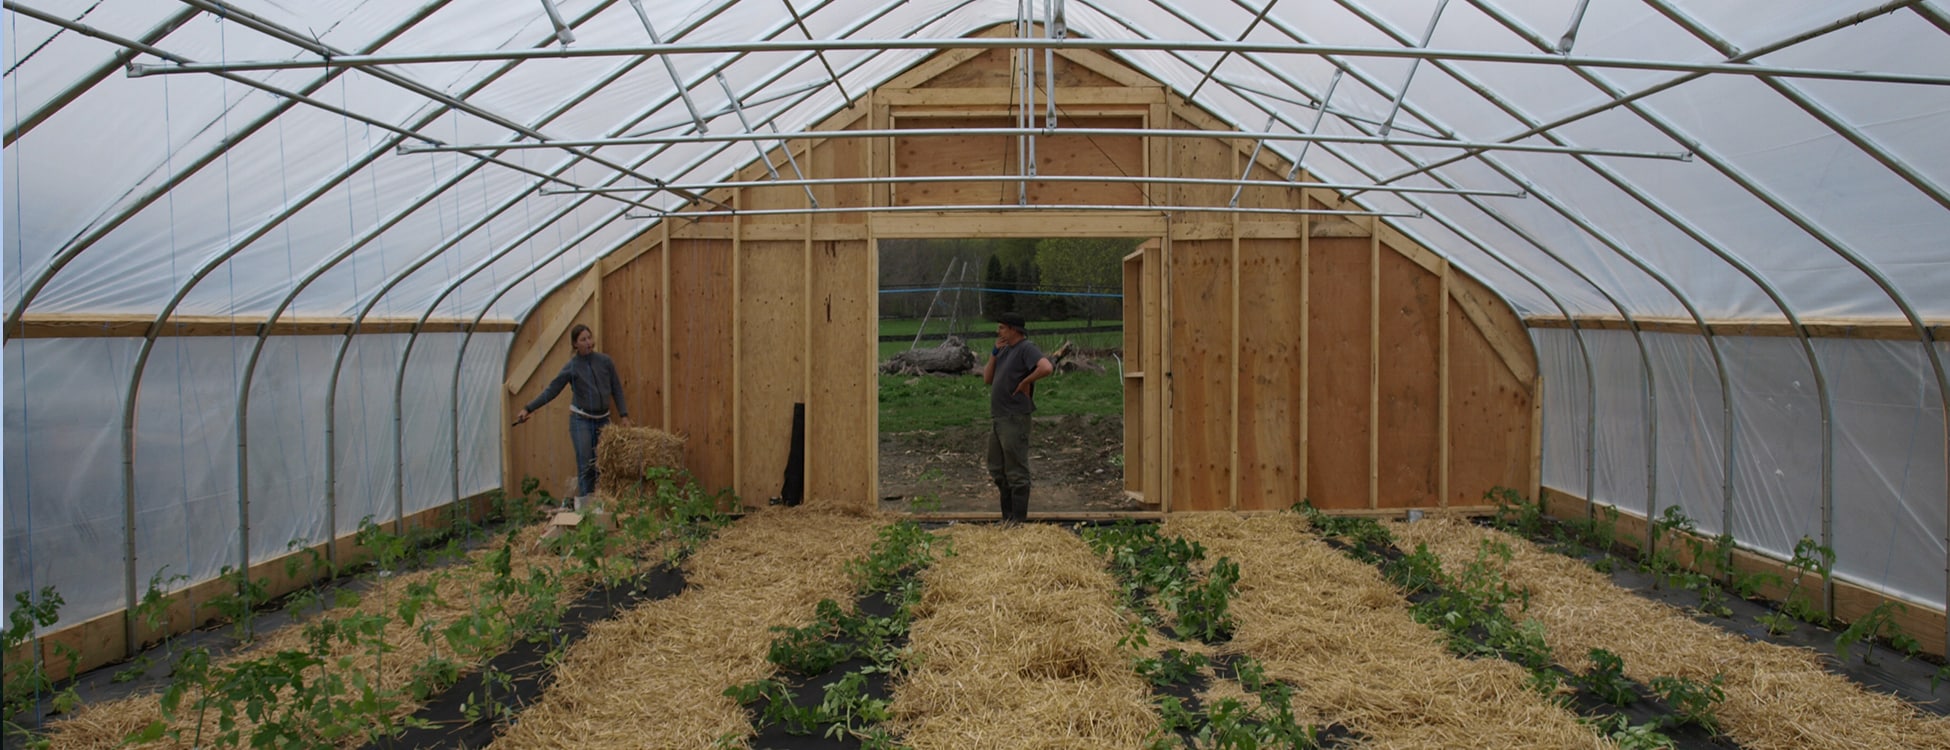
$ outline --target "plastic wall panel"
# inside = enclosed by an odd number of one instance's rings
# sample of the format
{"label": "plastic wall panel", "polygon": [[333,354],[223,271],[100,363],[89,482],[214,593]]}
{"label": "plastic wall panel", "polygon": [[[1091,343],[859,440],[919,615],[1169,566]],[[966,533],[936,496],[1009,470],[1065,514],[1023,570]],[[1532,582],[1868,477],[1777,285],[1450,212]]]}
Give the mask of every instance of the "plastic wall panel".
{"label": "plastic wall panel", "polygon": [[1881,592],[1892,593],[1939,608],[1944,606],[1944,542],[1946,497],[1942,403],[1934,374],[1922,348],[1912,343],[1880,341],[1826,340],[1816,342],[1834,388],[1836,433],[1834,541],[1837,573]]}
{"label": "plastic wall panel", "polygon": [[281,554],[291,544],[322,544],[328,537],[324,504],[326,467],[325,410],[330,368],[339,338],[328,336],[276,337],[267,340],[253,376],[248,415],[249,494],[253,557]]}
{"label": "plastic wall panel", "polygon": [[1592,357],[1595,372],[1597,428],[1596,435],[1595,500],[1645,515],[1648,510],[1645,375],[1638,347],[1629,333],[1586,331],[1584,335]]}
{"label": "plastic wall panel", "polygon": [[344,535],[358,530],[362,518],[370,517],[377,523],[394,516],[393,386],[405,335],[385,335],[357,337],[346,355],[338,385],[334,441],[338,458],[335,488],[337,507],[337,534]]}
{"label": "plastic wall panel", "polygon": [[1723,482],[1725,471],[1725,409],[1718,376],[1707,340],[1695,335],[1647,333],[1645,337],[1657,383],[1658,494],[1659,513],[1676,506],[1705,533],[1716,534],[1723,530],[1726,499]]}
{"label": "plastic wall panel", "polygon": [[1580,495],[1586,492],[1586,467],[1587,424],[1591,415],[1586,366],[1571,331],[1555,329],[1530,329],[1531,337],[1538,357],[1540,374],[1543,382],[1542,457],[1542,485]]}
{"label": "plastic wall panel", "polygon": [[124,339],[32,340],[8,339],[5,344],[5,611],[14,610],[13,594],[53,586],[65,600],[62,623],[71,624],[122,605],[123,484],[120,423],[124,393],[139,343]]}
{"label": "plastic wall panel", "polygon": [[[1791,556],[1794,544],[1803,535],[1820,536],[1820,515],[1822,448],[1821,414],[1817,388],[1799,340],[1783,337],[1741,337],[1722,339],[1734,385],[1738,453],[1735,478],[1736,500],[1732,533],[1745,546],[1754,546],[1783,559]],[[1824,361],[1824,374],[1834,383]]]}
{"label": "plastic wall panel", "polygon": [[[191,337],[158,339],[144,371],[138,396],[135,453],[136,552],[139,583],[167,565],[165,576],[186,575],[192,583],[217,577],[222,568],[239,564],[236,409],[242,359],[249,352],[244,338]],[[122,581],[119,559],[113,581]]]}

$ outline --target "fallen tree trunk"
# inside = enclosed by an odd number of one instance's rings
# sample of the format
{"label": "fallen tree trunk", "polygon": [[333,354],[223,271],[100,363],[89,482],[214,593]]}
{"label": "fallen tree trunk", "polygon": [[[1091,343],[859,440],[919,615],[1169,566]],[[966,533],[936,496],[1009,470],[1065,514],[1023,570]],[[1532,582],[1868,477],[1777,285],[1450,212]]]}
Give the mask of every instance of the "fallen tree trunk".
{"label": "fallen tree trunk", "polygon": [[964,374],[973,370],[976,362],[976,356],[959,337],[950,336],[938,346],[924,349],[913,349],[896,354],[880,366],[880,372],[887,374]]}

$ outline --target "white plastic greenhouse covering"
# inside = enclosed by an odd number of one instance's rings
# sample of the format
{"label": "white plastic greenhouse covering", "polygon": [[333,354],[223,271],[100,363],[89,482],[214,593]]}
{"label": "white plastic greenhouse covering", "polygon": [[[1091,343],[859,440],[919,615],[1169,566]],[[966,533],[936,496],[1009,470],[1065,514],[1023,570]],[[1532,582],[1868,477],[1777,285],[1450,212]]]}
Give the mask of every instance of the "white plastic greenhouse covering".
{"label": "white plastic greenhouse covering", "polygon": [[[1950,315],[1950,15],[1942,3],[1841,0],[754,0],[6,0],[4,21],[5,591],[60,590],[65,625],[116,610],[156,574],[208,581],[247,549],[253,561],[499,485],[497,390],[511,336],[461,333],[264,336],[248,321],[232,336],[155,336],[174,317],[521,320],[544,294],[695,194],[682,188],[612,192],[576,189],[710,184],[755,161],[752,145],[717,135],[803,132],[901,70],[991,24],[1017,24],[1013,48],[1103,48],[1245,131],[1316,137],[1264,142],[1324,181],[1368,185],[1355,199],[1493,287],[1523,316],[1786,324],[1801,336],[1741,336],[1533,327],[1544,383],[1544,485],[1645,515],[1678,505],[1708,533],[1730,530],[1742,546],[1784,558],[1804,535],[1833,547],[1840,576],[1890,596],[1941,609],[1946,593],[1946,353],[1927,327]],[[19,338],[22,319],[64,315],[153,319],[147,338]],[[1809,338],[1809,322],[1907,325],[1910,339]],[[657,135],[658,141],[497,150],[499,145]],[[1391,191],[1390,186],[1488,189],[1522,196]]]}

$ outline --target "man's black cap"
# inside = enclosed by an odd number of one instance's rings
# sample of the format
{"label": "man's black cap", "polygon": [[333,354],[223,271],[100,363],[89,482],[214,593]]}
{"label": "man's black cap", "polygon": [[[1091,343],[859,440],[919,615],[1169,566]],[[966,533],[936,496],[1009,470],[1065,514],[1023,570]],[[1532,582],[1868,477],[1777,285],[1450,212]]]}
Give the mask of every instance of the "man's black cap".
{"label": "man's black cap", "polygon": [[1025,320],[1021,314],[1013,312],[1007,312],[1000,314],[997,318],[997,322],[1015,329],[1020,332],[1027,334],[1026,324]]}

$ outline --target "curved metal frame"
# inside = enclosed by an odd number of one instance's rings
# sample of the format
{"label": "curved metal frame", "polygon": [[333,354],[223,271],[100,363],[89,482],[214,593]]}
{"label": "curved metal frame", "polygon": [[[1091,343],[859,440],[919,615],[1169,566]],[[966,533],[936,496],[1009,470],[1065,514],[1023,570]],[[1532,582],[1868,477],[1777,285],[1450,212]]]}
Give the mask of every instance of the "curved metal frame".
{"label": "curved metal frame", "polygon": [[[1945,209],[1950,208],[1950,190],[1904,163],[1878,141],[1825,107],[1787,78],[1823,78],[1942,85],[1950,78],[1754,65],[1750,61],[1861,20],[1907,8],[1950,33],[1950,21],[1940,10],[1918,0],[1898,0],[1745,53],[1667,0],[1647,0],[1653,10],[1727,57],[1726,63],[1665,63],[1561,56],[1568,37],[1554,44],[1497,7],[1494,0],[1469,0],[1485,14],[1545,54],[1484,53],[1429,49],[1352,0],[1336,0],[1356,16],[1402,45],[1402,49],[1312,44],[1271,12],[1276,0],[1265,0],[1263,8],[1235,0],[1236,5],[1254,12],[1251,25],[1234,40],[1201,23],[1164,0],[1152,4],[1212,39],[1211,42],[1161,43],[1086,0],[1081,4],[1146,37],[1146,40],[1069,40],[1047,35],[1039,39],[857,40],[850,35],[870,19],[840,34],[841,39],[775,43],[772,39],[794,28],[809,31],[798,8],[783,19],[765,40],[739,44],[686,44],[564,51],[546,57],[731,53],[714,68],[717,71],[753,52],[800,51],[791,62],[751,88],[753,93],[816,57],[839,87],[842,75],[832,69],[823,52],[957,47],[1043,49],[1162,50],[1201,74],[1196,90],[1210,81],[1285,122],[1300,135],[1241,133],[1245,138],[1315,142],[1351,168],[1384,183],[1423,173],[1590,286],[1622,316],[1640,352],[1646,415],[1647,519],[1652,520],[1658,505],[1657,385],[1641,329],[1626,304],[1506,214],[1459,187],[1440,168],[1468,158],[1476,160],[1534,195],[1562,218],[1659,284],[1685,309],[1706,340],[1720,383],[1723,439],[1722,530],[1731,533],[1738,446],[1731,383],[1719,339],[1705,317],[1670,276],[1488,151],[1530,149],[1565,153],[1756,284],[1794,328],[1819,390],[1822,435],[1821,491],[1822,542],[1833,549],[1834,441],[1832,394],[1812,337],[1782,293],[1757,269],[1626,177],[1591,157],[1618,153],[1571,146],[1551,129],[1621,106],[1669,138],[1867,277],[1892,302],[1914,330],[1930,364],[1944,413],[1945,470],[1950,473],[1950,382],[1933,334],[1908,298],[1877,265],[1735,164],[1692,139],[1678,127],[1640,103],[1650,95],[1710,74],[1751,75]],[[579,93],[544,113],[535,125],[521,125],[466,100],[525,60],[541,59],[533,50],[390,57],[370,54],[344,55],[272,22],[231,7],[223,0],[182,0],[187,7],[147,31],[140,42],[96,34],[124,48],[7,130],[6,142],[11,143],[99,83],[115,66],[139,53],[166,55],[150,45],[201,13],[214,12],[311,53],[330,56],[333,66],[303,88],[290,92],[236,75],[234,71],[318,67],[313,60],[131,66],[132,74],[210,71],[281,98],[151,188],[96,217],[97,221],[60,248],[24,290],[5,322],[15,328],[39,292],[72,261],[225,154],[301,103],[377,126],[394,133],[387,142],[318,182],[277,213],[229,239],[227,249],[201,260],[148,327],[122,401],[125,595],[132,613],[136,583],[135,499],[134,499],[135,415],[139,390],[153,346],[181,302],[202,280],[318,199],[408,139],[429,140],[415,132],[450,112],[463,112],[507,129],[521,138],[545,138],[538,130],[648,59],[632,57]],[[552,183],[575,185],[557,176],[584,162],[602,165],[610,172],[601,185],[635,177],[693,202],[704,200],[691,186],[673,184],[634,171],[664,151],[661,148],[627,164],[599,157],[588,147],[624,142],[661,143],[722,140],[680,171],[687,174],[722,153],[734,141],[776,140],[796,135],[758,132],[756,123],[745,123],[746,135],[555,141],[539,147],[562,148],[565,159],[546,173],[474,153],[475,160],[313,266],[259,327],[237,394],[237,486],[241,569],[250,565],[248,405],[255,367],[276,321],[315,280],[491,162],[538,178],[528,187],[511,193],[496,207],[484,210],[467,228],[429,249],[415,262],[395,272],[365,303],[340,343],[327,394],[327,493],[331,534],[336,534],[336,389],[349,346],[378,302],[419,269],[536,192],[584,195],[531,226],[518,238],[474,262],[465,274],[447,284],[419,317],[402,351],[394,380],[395,524],[404,523],[404,377],[419,334],[450,293],[597,195],[641,208],[659,210],[634,200],[615,198],[622,191],[576,186],[566,191],[544,191]],[[1406,86],[1390,87],[1353,66],[1344,57],[1425,59],[1520,123],[1528,130],[1496,144],[1431,140],[1429,143],[1376,137],[1322,138],[1217,75],[1226,57],[1206,66],[1191,64],[1186,51],[1206,51],[1238,56],[1309,97],[1311,92],[1262,58],[1268,54],[1315,54],[1380,94],[1394,90],[1395,105],[1439,130],[1438,136],[1454,136],[1406,97]],[[1454,65],[1457,60],[1557,64],[1574,72],[1613,100],[1554,122],[1542,124]],[[414,125],[400,128],[309,98],[351,65],[435,103]],[[1595,371],[1578,323],[1549,285],[1442,213],[1403,189],[1401,199],[1538,289],[1569,321],[1587,371],[1586,498],[1595,502]],[[502,286],[468,325],[455,361],[451,434],[455,499],[460,499],[459,383],[468,345],[481,320],[513,288],[617,221],[632,218],[623,205],[538,261],[532,261],[516,280]],[[460,94],[448,94],[376,65],[413,59],[492,59],[502,64]],[[1413,168],[1388,177],[1379,176],[1335,143],[1380,145]],[[1608,81],[1598,67],[1678,71],[1685,75],[1631,93]],[[446,6],[449,0],[431,0],[366,48],[378,49]],[[611,132],[626,133],[696,85],[674,77],[673,97],[643,109]],[[1403,146],[1441,145],[1466,149],[1468,153],[1425,162],[1404,151]],[[1250,31],[1264,22],[1289,37],[1295,44],[1246,43]],[[538,144],[515,143],[413,150],[495,150],[538,147]],[[701,27],[733,5],[728,0],[687,24],[686,32]],[[594,18],[614,5],[614,0],[599,2],[570,27]],[[1538,135],[1550,140],[1553,147],[1534,147],[1507,142]],[[1835,594],[1832,576],[1824,582],[1824,604],[1832,612]],[[913,33],[945,18],[961,6],[937,12]],[[27,15],[39,13],[7,0],[6,8]],[[1363,134],[1369,129],[1356,119],[1336,113]],[[808,88],[794,103],[804,102],[825,88]],[[856,70],[875,55],[861,55],[845,72]],[[882,17],[899,6],[885,3],[873,18]],[[739,95],[726,88],[740,119]],[[1042,129],[1001,129],[1035,136]],[[124,621],[133,645],[133,620]],[[807,183],[811,180],[777,180],[777,184]],[[1946,585],[1950,585],[1950,558],[1946,558]],[[805,15],[818,12],[826,2],[814,5]],[[821,209],[816,204],[806,212],[844,209]]]}

